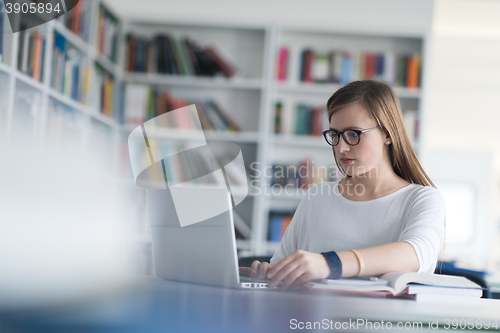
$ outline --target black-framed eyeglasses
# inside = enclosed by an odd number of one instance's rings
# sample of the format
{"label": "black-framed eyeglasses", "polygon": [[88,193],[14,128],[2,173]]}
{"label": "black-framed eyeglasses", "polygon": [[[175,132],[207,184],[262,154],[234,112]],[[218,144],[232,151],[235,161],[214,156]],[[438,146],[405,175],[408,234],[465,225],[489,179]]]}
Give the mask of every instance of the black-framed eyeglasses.
{"label": "black-framed eyeglasses", "polygon": [[357,145],[360,141],[360,135],[369,131],[379,128],[380,126],[375,127],[363,130],[356,130],[352,129],[346,130],[342,132],[338,132],[331,129],[323,131],[322,133],[325,139],[329,145],[334,146],[338,145],[340,138],[341,134],[345,142],[349,145],[353,146]]}

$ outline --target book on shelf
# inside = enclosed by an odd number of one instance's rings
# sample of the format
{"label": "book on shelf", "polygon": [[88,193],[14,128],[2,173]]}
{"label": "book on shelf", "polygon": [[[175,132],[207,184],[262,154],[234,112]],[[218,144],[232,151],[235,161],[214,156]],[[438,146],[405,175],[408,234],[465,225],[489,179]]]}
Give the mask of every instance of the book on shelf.
{"label": "book on shelf", "polygon": [[311,67],[312,75],[312,80],[315,82],[320,83],[324,83],[328,82],[329,78],[328,73],[329,75],[329,70],[328,66],[329,66],[328,54],[316,53],[312,59],[312,69]]}
{"label": "book on shelf", "polygon": [[97,49],[99,53],[105,56],[112,61],[116,63],[117,50],[117,46],[119,30],[119,21],[117,17],[113,14],[101,3],[99,5],[98,21],[97,44]]}
{"label": "book on shelf", "polygon": [[[226,186],[226,181],[222,175],[218,173],[213,173],[219,168],[218,164],[224,165],[224,170],[231,185],[246,187],[248,183],[248,179],[245,172],[240,171],[232,164],[227,162],[223,156],[218,156],[217,164],[215,163],[209,149],[193,149],[189,150],[190,146],[185,143],[174,142],[150,138],[149,143],[150,148],[154,156],[170,156],[167,158],[163,159],[167,180],[170,185],[188,182],[192,184],[203,186],[212,185],[222,185]],[[154,182],[165,183],[165,175],[157,170],[153,170],[148,179]],[[130,151],[143,151],[140,142],[128,142]],[[122,171],[123,174],[131,175],[130,168],[130,163],[127,159],[125,167]],[[172,151],[184,151],[189,153],[171,154]],[[124,154],[123,159],[126,160],[129,155],[123,148]],[[142,158],[148,160],[149,156],[143,155]],[[132,154],[132,156],[141,156],[138,154]]]}
{"label": "book on shelf", "polygon": [[71,46],[64,36],[55,31],[54,36],[52,67],[51,84],[52,88],[68,96],[77,101],[87,104],[90,102],[90,87],[92,71],[90,64],[84,61],[84,57],[81,52]]}
{"label": "book on shelf", "polygon": [[[287,46],[280,46],[278,54],[276,80],[285,82],[296,70],[300,71],[298,77],[300,82],[346,84],[355,80],[370,79],[384,81],[394,86],[412,88],[418,88],[420,84],[421,58],[420,53],[406,54],[389,51],[376,53],[372,52],[361,52],[341,50],[334,50],[327,52],[317,52],[308,47],[298,51]],[[287,64],[293,57],[293,52],[299,52],[299,64]],[[290,80],[295,83],[298,81]]]}
{"label": "book on shelf", "polygon": [[417,88],[419,87],[420,75],[420,65],[421,59],[420,54],[416,53],[415,54],[414,54],[408,59],[407,68],[408,66],[407,75],[406,86],[409,88]]}
{"label": "book on shelf", "polygon": [[86,41],[90,41],[91,27],[91,18],[92,0],[79,0],[75,7],[64,15],[57,17],[57,20],[69,30],[80,37]]}
{"label": "book on shelf", "polygon": [[[277,163],[272,164],[271,169],[272,175],[269,183],[271,187],[278,187],[282,188],[285,195],[293,195],[299,190],[306,190],[314,184],[333,181],[337,180],[338,173],[335,166],[329,166],[320,164],[316,165],[313,160],[307,158],[295,164]],[[293,190],[293,194],[289,192]]]}
{"label": "book on shelf", "polygon": [[282,126],[283,108],[283,103],[280,101],[279,101],[275,103],[275,107],[274,126],[274,133],[277,134],[281,133],[283,125]]}
{"label": "book on shelf", "polygon": [[54,31],[54,43],[53,50],[52,69],[52,73],[51,84],[53,88],[59,91],[63,92],[64,80],[64,76],[65,72],[64,70],[66,58],[67,48],[67,43],[66,38],[62,35]]}
{"label": "book on shelf", "polygon": [[313,106],[301,103],[295,104],[288,102],[279,101],[275,103],[274,132],[275,134],[296,135],[321,136],[323,130],[329,127],[326,111],[324,106]]}
{"label": "book on shelf", "polygon": [[45,50],[45,40],[44,35],[35,28],[24,30],[19,32],[18,66],[18,70],[19,70],[30,76],[37,81],[41,81],[43,76],[43,61]]}
{"label": "book on shelf", "polygon": [[[207,114],[210,125],[213,129],[224,131],[241,131],[241,128],[238,124],[222,106],[214,100],[209,100],[201,104],[201,112]],[[220,124],[219,122],[215,119],[220,119]],[[219,125],[215,126],[212,124],[217,124]]]}
{"label": "book on shelf", "polygon": [[204,50],[207,54],[210,60],[211,59],[212,60],[216,67],[218,67],[224,76],[229,77],[233,77],[236,73],[236,72],[235,68],[231,65],[223,58],[220,55],[215,49],[215,48],[211,46],[207,46]]}
{"label": "book on shelf", "polygon": [[272,242],[279,242],[282,238],[293,217],[294,212],[288,212],[271,211],[269,215],[269,235],[268,240]]}
{"label": "book on shelf", "polygon": [[190,39],[186,38],[180,38],[166,34],[161,34],[150,38],[127,33],[126,40],[126,58],[125,69],[129,72],[143,72],[187,76],[220,76],[231,77],[236,74],[236,70],[213,46],[201,47],[197,43]]}
{"label": "book on shelf", "polygon": [[96,84],[96,104],[102,114],[108,117],[114,117],[115,115],[113,111],[114,109],[114,94],[115,80],[113,75],[109,72],[101,65],[96,61],[95,64]]}
{"label": "book on shelf", "polygon": [[435,300],[441,297],[444,299],[449,296],[456,296],[450,298],[453,300],[463,297],[467,299],[479,299],[482,295],[482,287],[464,277],[435,274],[431,274],[411,272],[390,272],[374,278],[350,278],[335,280],[328,279],[311,281],[304,284],[305,288],[316,290],[326,290],[340,292],[345,292],[375,294],[383,294],[395,296],[400,296],[405,295],[418,300]]}
{"label": "book on shelf", "polygon": [[313,82],[312,71],[313,62],[314,54],[312,50],[310,49],[304,49],[301,54],[301,81],[304,82]]}
{"label": "book on shelf", "polygon": [[279,50],[278,55],[277,76],[278,81],[285,81],[287,78],[287,70],[288,62],[289,52],[287,47],[282,46]]}
{"label": "book on shelf", "polygon": [[[160,88],[156,89],[147,85],[135,84],[127,84],[124,89],[124,123],[130,124],[139,125],[148,120],[156,117],[167,112],[181,108],[191,104],[196,104],[200,123],[204,130],[228,131],[232,132],[243,130],[240,126],[222,106],[216,100],[208,100],[200,101],[190,100],[173,96],[167,91]],[[190,119],[190,115],[181,113],[175,113],[175,117],[170,118],[168,124],[166,118],[162,117],[157,125],[161,127],[181,129],[191,129],[198,120]]]}

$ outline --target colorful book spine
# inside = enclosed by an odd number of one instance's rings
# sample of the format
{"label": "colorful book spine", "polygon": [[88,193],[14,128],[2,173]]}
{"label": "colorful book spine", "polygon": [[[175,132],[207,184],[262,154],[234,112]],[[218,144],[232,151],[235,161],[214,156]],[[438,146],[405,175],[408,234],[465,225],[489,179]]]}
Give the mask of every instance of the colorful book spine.
{"label": "colorful book spine", "polygon": [[275,109],[274,128],[274,133],[277,134],[282,133],[282,117],[283,103],[281,102],[277,102],[275,105]]}
{"label": "colorful book spine", "polygon": [[398,55],[397,58],[397,65],[396,86],[399,87],[404,87],[406,82],[407,72],[407,57],[404,55]]}
{"label": "colorful book spine", "polygon": [[[299,81],[304,82],[327,83],[346,84],[355,80],[372,79],[386,82],[393,86],[411,88],[420,88],[421,62],[421,56],[418,52],[411,55],[407,54],[397,54],[391,50],[383,53],[365,52],[355,52],[340,50],[334,50],[324,53],[318,53],[313,50],[307,48],[300,51],[300,60],[298,65],[299,73]],[[290,68],[286,57],[284,57],[283,52],[288,49],[282,45],[278,52],[278,60],[276,77],[277,81],[283,81],[287,78],[283,75],[283,68],[288,68],[288,72],[295,70]]]}
{"label": "colorful book spine", "polygon": [[347,52],[343,52],[342,57],[340,81],[341,84],[346,84],[352,81],[353,61],[351,54]]}
{"label": "colorful book spine", "polygon": [[278,64],[277,68],[278,70],[277,77],[278,81],[283,81],[287,80],[287,67],[289,54],[288,47],[282,46],[279,51],[278,60]]}
{"label": "colorful book spine", "polygon": [[269,235],[268,240],[272,242],[280,242],[293,217],[293,212],[276,212],[274,211],[270,213],[269,222]]}
{"label": "colorful book spine", "polygon": [[114,107],[114,78],[112,74],[107,71],[97,62],[95,62],[95,68],[97,76],[97,92],[98,90],[97,99],[97,104],[99,107],[102,114],[112,118],[114,115],[113,111]]}
{"label": "colorful book spine", "polygon": [[277,215],[275,215],[270,218],[270,220],[269,241],[274,242],[279,242],[281,239],[281,216]]}
{"label": "colorful book spine", "polygon": [[66,57],[66,51],[67,45],[66,38],[55,31],[54,36],[54,40],[53,53],[54,55],[52,64],[52,87],[58,91],[62,91],[63,68]]}
{"label": "colorful book spine", "polygon": [[303,75],[303,82],[313,82],[312,65],[313,67],[314,54],[312,50],[306,50],[304,54]]}
{"label": "colorful book spine", "polygon": [[181,39],[167,34],[161,34],[157,35],[152,38],[141,37],[130,33],[127,37],[125,69],[129,72],[153,72],[164,74],[187,76],[220,76],[231,77],[237,74],[236,68],[227,61],[214,47],[210,46],[202,48],[195,42],[186,38]]}
{"label": "colorful book spine", "polygon": [[125,98],[123,104],[123,115],[121,116],[126,124],[130,124],[137,125],[167,112],[181,108],[191,104],[197,104],[198,119],[192,119],[186,115],[176,113],[176,117],[170,117],[167,124],[167,117],[161,117],[156,126],[169,128],[188,129],[194,128],[195,124],[199,121],[204,130],[231,131],[242,131],[241,127],[223,107],[220,103],[214,100],[197,101],[174,97],[169,92],[162,89],[154,89],[146,85],[134,84],[127,84],[124,89]]}
{"label": "colorful book spine", "polygon": [[295,131],[291,134],[299,135],[320,136],[322,132],[327,126],[326,113],[323,107],[315,107],[310,105],[302,104],[297,104],[295,110],[296,108],[295,117]]}
{"label": "colorful book spine", "polygon": [[42,81],[45,40],[44,35],[34,28],[22,31],[21,30],[19,37],[18,62],[18,69],[38,81]]}
{"label": "colorful book spine", "polygon": [[212,59],[213,63],[211,66],[214,66],[219,67],[220,72],[225,76],[227,77],[231,77],[235,75],[236,71],[234,67],[232,66],[222,57],[220,55],[213,47],[207,47],[204,51],[208,56],[208,57]]}
{"label": "colorful book spine", "polygon": [[51,83],[52,88],[70,97],[75,100],[89,105],[91,101],[90,90],[90,85],[92,77],[88,65],[84,66],[83,56],[81,52],[70,45],[64,36],[55,31],[54,33],[53,54],[52,64]]}
{"label": "colorful book spine", "polygon": [[35,38],[35,44],[34,49],[35,55],[33,61],[33,78],[37,81],[41,81],[41,68],[42,66],[41,62],[43,55],[43,47],[42,49],[43,42],[43,38],[41,34],[37,34]]}
{"label": "colorful book spine", "polygon": [[105,56],[114,62],[116,61],[118,32],[118,28],[119,22],[115,16],[106,8],[101,4],[100,5],[98,17],[98,24],[97,47],[99,53]]}
{"label": "colorful book spine", "polygon": [[91,40],[90,39],[91,29],[91,10],[92,0],[79,0],[75,7],[64,15],[59,16],[57,19],[64,26],[75,34],[87,41]]}
{"label": "colorful book spine", "polygon": [[413,56],[408,59],[408,63],[407,76],[406,86],[409,88],[418,88],[419,84],[420,76],[420,55],[416,52]]}
{"label": "colorful book spine", "polygon": [[322,136],[322,131],[329,127],[326,112],[324,106],[316,106],[304,104],[295,104],[288,101],[280,101],[275,102],[274,134],[297,135]]}

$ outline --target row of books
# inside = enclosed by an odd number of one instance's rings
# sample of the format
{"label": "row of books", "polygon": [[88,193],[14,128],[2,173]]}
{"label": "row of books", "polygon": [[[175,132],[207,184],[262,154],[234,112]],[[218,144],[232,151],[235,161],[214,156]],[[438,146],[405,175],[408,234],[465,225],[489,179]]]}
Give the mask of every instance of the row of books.
{"label": "row of books", "polygon": [[127,37],[127,51],[126,70],[130,72],[145,72],[189,76],[215,76],[219,75],[229,77],[233,76],[236,71],[213,47],[209,46],[204,48],[200,47],[197,43],[187,38],[177,38],[166,34],[158,35],[152,38],[141,37],[130,34]]}
{"label": "row of books", "polygon": [[89,0],[79,0],[76,6],[71,10],[64,15],[59,16],[57,20],[75,34],[87,41],[90,41],[91,31],[92,2]]}
{"label": "row of books", "polygon": [[54,40],[52,66],[51,86],[56,90],[70,97],[75,100],[89,105],[90,100],[93,71],[92,65],[88,62],[84,60],[84,56],[75,48],[70,45],[64,36],[54,31]]}
{"label": "row of books", "polygon": [[268,240],[272,242],[279,242],[282,238],[293,217],[293,212],[281,212],[271,211],[269,215],[269,223]]}
{"label": "row of books", "polygon": [[[248,180],[245,168],[241,169],[233,163],[219,156],[216,162],[209,149],[203,150],[189,149],[190,147],[184,143],[175,143],[152,139],[148,141],[151,150],[154,156],[171,156],[163,160],[166,174],[169,184],[176,184],[188,182],[192,184],[207,185],[221,185],[226,186],[226,182],[221,173],[213,173],[223,165],[226,177],[231,185],[248,185]],[[161,170],[151,171],[148,175],[148,181],[155,182],[165,182],[165,176]],[[132,156],[140,156],[141,150],[143,146],[142,143],[128,142],[128,149],[136,152]],[[128,159],[129,153],[125,146],[121,155],[126,157],[123,161],[127,168],[125,172],[132,178],[131,170],[129,168],[130,163]],[[172,155],[171,151],[184,151],[187,153]],[[147,152],[142,151],[144,160],[149,160],[149,155],[146,157]],[[180,148],[176,145],[183,146]]]}
{"label": "row of books", "polygon": [[295,164],[276,163],[272,165],[272,173],[269,182],[271,188],[280,188],[284,190],[286,194],[295,194],[293,193],[287,193],[289,188],[297,190],[307,190],[311,185],[323,182],[328,182],[337,180],[340,176],[336,166],[332,165],[329,166],[325,165],[317,164],[309,158],[307,158]]}
{"label": "row of books", "polygon": [[[326,109],[322,106],[315,106],[299,103],[296,104],[290,101],[279,101],[275,103],[274,134],[291,135],[321,136],[323,131],[329,128],[329,124]],[[418,111],[414,110],[403,110],[403,118],[406,130],[411,140],[414,141],[418,140],[419,134],[419,122]]]}
{"label": "row of books", "polygon": [[[217,176],[212,172],[218,169],[217,165],[213,163],[211,156],[204,155],[193,150],[188,153],[190,154],[181,154],[177,155],[177,158],[171,158],[165,159],[165,167],[167,174],[173,176],[168,182],[183,183],[188,181],[192,184],[208,185],[212,184],[225,185],[225,179]],[[248,183],[247,177],[244,169],[240,170],[235,164],[225,163],[230,161],[217,161],[223,164],[226,175],[230,184],[237,185],[243,185]],[[163,149],[167,149],[164,154],[168,154],[168,145],[162,145]],[[205,175],[204,177],[200,177],[200,175]]]}
{"label": "row of books", "polygon": [[355,80],[370,79],[381,80],[398,87],[416,88],[420,87],[421,65],[421,57],[419,53],[409,54],[403,54],[389,51],[384,53],[360,52],[337,50],[323,53],[315,51],[309,48],[304,49],[299,52],[294,52],[286,46],[279,48],[277,64],[277,80],[281,81],[327,83],[346,84]]}
{"label": "row of books", "polygon": [[103,68],[98,62],[95,62],[96,87],[97,91],[97,100],[96,104],[99,108],[101,113],[109,117],[117,117],[114,113],[115,81],[114,76]]}
{"label": "row of books", "polygon": [[104,55],[108,58],[115,62],[117,57],[117,45],[119,36],[119,22],[116,16],[114,15],[105,7],[101,3],[99,6],[98,22],[97,43],[97,49],[99,53]]}
{"label": "row of books", "polygon": [[[204,130],[231,131],[240,131],[241,128],[221,105],[214,100],[196,101],[172,96],[168,91],[158,89],[145,85],[127,84],[124,89],[124,123],[139,125],[148,120],[170,111],[175,110],[193,104],[197,105],[199,121]],[[189,113],[183,113],[175,112],[175,117],[171,118],[172,122],[168,123],[165,117],[160,118],[158,125],[161,127],[183,129],[193,129],[198,120],[190,118]]]}
{"label": "row of books", "polygon": [[45,50],[45,38],[43,33],[36,28],[24,30],[19,32],[18,66],[18,70],[22,71],[37,81],[41,81],[43,76],[43,61]]}
{"label": "row of books", "polygon": [[274,133],[278,134],[295,135],[322,136],[322,131],[328,128],[328,120],[324,106],[313,106],[300,103],[296,104],[279,101],[275,104]]}

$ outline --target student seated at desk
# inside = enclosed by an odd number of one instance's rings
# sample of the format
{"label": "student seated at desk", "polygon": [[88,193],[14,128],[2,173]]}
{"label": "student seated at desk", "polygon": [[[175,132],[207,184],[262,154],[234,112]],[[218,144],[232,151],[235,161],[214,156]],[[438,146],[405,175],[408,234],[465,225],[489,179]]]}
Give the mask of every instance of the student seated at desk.
{"label": "student seated at desk", "polygon": [[443,198],[421,166],[405,129],[399,99],[389,85],[380,82],[365,80],[350,83],[334,93],[327,102],[327,110],[331,128],[323,132],[326,141],[331,145],[337,166],[344,176],[340,181],[313,185],[301,202],[270,263],[254,261],[251,267],[251,277],[271,278],[271,287],[283,281],[282,288],[294,287],[314,279],[380,275],[392,271],[433,273],[437,262],[437,258],[443,243],[445,224],[445,204]]}

